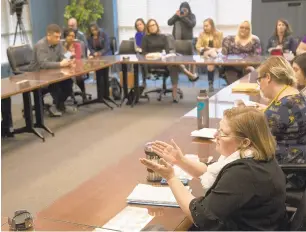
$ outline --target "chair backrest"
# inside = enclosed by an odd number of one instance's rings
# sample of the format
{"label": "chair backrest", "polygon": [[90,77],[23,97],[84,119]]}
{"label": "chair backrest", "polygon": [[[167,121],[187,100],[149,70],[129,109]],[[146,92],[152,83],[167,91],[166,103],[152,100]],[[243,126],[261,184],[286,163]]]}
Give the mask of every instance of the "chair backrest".
{"label": "chair backrest", "polygon": [[117,47],[117,42],[116,37],[110,37],[110,47],[113,55],[115,55],[116,52],[118,48]]}
{"label": "chair backrest", "polygon": [[184,55],[193,55],[193,47],[192,40],[175,40],[175,49],[176,53],[178,53]]}
{"label": "chair backrest", "polygon": [[172,34],[165,34],[167,38],[168,45],[169,47],[170,53],[173,52],[175,52],[175,40]]}
{"label": "chair backrest", "polygon": [[119,49],[119,53],[120,55],[129,54],[136,54],[135,50],[134,41],[130,40],[123,40],[120,45]]}
{"label": "chair backrest", "polygon": [[32,47],[28,44],[22,44],[24,45],[12,46],[8,47],[7,50],[7,55],[9,63],[13,73],[16,74],[23,72],[28,71],[29,63],[30,65],[33,55],[33,51]]}
{"label": "chair backrest", "polygon": [[297,209],[293,216],[293,217],[290,223],[290,231],[306,231],[306,191],[305,189],[303,196]]}

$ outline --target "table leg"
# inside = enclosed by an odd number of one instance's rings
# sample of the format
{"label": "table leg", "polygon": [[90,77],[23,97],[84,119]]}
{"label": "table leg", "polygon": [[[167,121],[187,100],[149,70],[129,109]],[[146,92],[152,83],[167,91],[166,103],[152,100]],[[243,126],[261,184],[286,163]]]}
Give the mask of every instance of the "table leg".
{"label": "table leg", "polygon": [[134,91],[135,95],[133,100],[131,106],[132,107],[136,104],[138,103],[140,95],[139,90],[139,64],[135,64],[133,65],[134,75]]}
{"label": "table leg", "polygon": [[[103,73],[103,75],[96,75],[96,80],[97,94],[97,98],[89,101],[83,102],[85,103],[78,104],[78,108],[80,106],[88,105],[91,104],[100,103],[104,104],[111,109],[113,109],[113,107],[109,105],[106,101],[104,97],[104,86],[105,88],[103,81],[104,83],[103,78],[106,78],[105,74],[105,70]],[[99,69],[98,71],[100,71]]]}
{"label": "table leg", "polygon": [[129,100],[128,97],[128,92],[127,77],[128,73],[127,75],[127,64],[122,64],[122,69],[123,85],[123,98],[120,105],[121,107],[123,103],[124,103],[125,99]]}
{"label": "table leg", "polygon": [[33,91],[34,99],[34,105],[36,124],[35,122],[34,127],[38,128],[42,128],[43,129],[49,133],[53,136],[54,136],[54,133],[45,125],[44,120],[44,116],[43,101],[43,97],[41,89],[38,89]]}
{"label": "table leg", "polygon": [[30,92],[25,92],[27,93],[23,93],[24,112],[25,123],[26,125],[25,127],[16,129],[14,130],[14,134],[27,133],[32,133],[34,134],[43,140],[44,143],[45,139],[44,136],[39,133],[34,127],[33,122],[33,115],[32,108],[31,97]]}

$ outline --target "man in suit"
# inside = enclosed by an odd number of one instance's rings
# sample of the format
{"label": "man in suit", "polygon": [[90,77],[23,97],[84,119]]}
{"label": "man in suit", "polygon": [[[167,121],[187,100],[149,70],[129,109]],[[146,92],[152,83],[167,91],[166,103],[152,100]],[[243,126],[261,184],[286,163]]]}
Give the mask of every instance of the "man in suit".
{"label": "man in suit", "polygon": [[[64,51],[62,46],[60,42],[61,33],[61,29],[58,25],[54,24],[50,24],[47,28],[47,33],[45,37],[38,41],[34,47],[33,57],[29,68],[31,72],[32,71],[38,71],[44,69],[57,69],[66,67],[70,67],[73,63],[73,60],[66,59],[64,55]],[[53,98],[53,104],[49,110],[52,116],[61,116],[62,112],[60,111],[65,111],[65,107],[64,103],[67,98],[72,92],[72,85],[73,83],[71,79],[69,79],[61,82],[49,85],[48,88]]]}

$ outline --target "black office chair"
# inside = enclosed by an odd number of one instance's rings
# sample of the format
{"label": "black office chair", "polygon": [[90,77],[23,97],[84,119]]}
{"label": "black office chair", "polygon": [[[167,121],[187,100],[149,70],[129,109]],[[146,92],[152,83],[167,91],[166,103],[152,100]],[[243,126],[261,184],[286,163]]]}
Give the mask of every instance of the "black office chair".
{"label": "black office chair", "polygon": [[8,47],[7,50],[7,55],[10,66],[13,73],[15,75],[21,74],[25,72],[29,71],[29,65],[30,65],[33,54],[33,50],[31,46],[28,44],[22,44],[24,45],[12,46]]}
{"label": "black office chair", "polygon": [[[167,79],[169,76],[169,71],[167,67],[166,66],[156,65],[148,65],[148,72],[152,74],[155,81],[160,80],[158,79],[162,78],[162,86],[163,87],[152,90],[145,92],[144,95],[147,96],[151,93],[155,93],[159,94],[157,100],[160,101],[161,101],[163,95],[165,95],[168,93],[172,93],[173,91],[172,89],[168,88],[167,87],[166,83]],[[165,36],[167,36],[167,40],[169,47],[170,53],[175,53],[175,41],[172,35],[169,34]],[[178,88],[177,93],[181,99],[183,98],[183,94],[182,90]]]}
{"label": "black office chair", "polygon": [[[291,206],[296,207],[298,206],[301,199],[304,191],[306,188],[306,164],[279,164],[287,178],[287,181],[291,182],[295,182],[293,183],[299,187],[289,188],[286,191],[286,203]],[[299,176],[292,176],[292,174],[296,174]],[[305,179],[303,177],[304,175]]]}
{"label": "black office chair", "polygon": [[[13,46],[9,46],[7,49],[7,55],[10,66],[13,74],[16,75],[21,74],[25,72],[30,72],[29,68],[33,54],[33,50],[31,46],[28,44],[22,44],[24,45]],[[49,92],[47,88],[42,88],[42,93],[44,97]],[[48,111],[49,107],[50,109],[50,104],[44,104],[44,109]]]}
{"label": "black office chair", "polygon": [[117,46],[117,42],[116,37],[111,37],[109,38],[110,40],[110,46],[112,53],[112,55],[115,55],[117,51],[118,47]]}
{"label": "black office chair", "polygon": [[[289,225],[288,230],[293,231],[306,231],[306,189],[303,193],[303,195],[299,202],[298,206],[297,206],[295,211],[289,219]],[[292,209],[286,211],[290,214]]]}

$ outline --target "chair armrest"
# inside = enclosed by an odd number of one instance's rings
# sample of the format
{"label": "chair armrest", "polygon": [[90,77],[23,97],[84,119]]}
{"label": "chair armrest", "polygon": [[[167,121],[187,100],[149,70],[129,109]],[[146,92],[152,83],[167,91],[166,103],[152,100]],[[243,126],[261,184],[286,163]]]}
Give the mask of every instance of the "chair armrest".
{"label": "chair armrest", "polygon": [[306,173],[306,164],[280,164],[281,169],[286,173],[294,173],[301,172]]}

